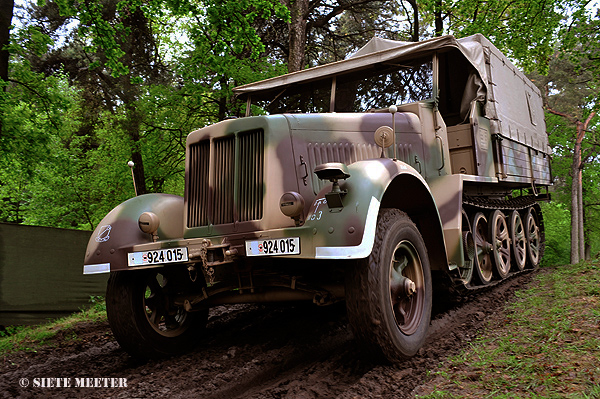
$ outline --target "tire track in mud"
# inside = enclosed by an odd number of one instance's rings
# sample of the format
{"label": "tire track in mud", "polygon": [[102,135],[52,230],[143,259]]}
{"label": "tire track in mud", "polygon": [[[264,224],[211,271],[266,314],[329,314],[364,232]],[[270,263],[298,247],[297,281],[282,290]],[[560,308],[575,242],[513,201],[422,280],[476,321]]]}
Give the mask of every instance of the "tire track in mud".
{"label": "tire track in mud", "polygon": [[[54,397],[121,398],[162,396],[176,398],[202,397],[214,399],[229,398],[387,398],[410,398],[419,392],[419,386],[426,380],[428,371],[433,370],[447,357],[455,354],[476,336],[488,320],[503,316],[503,305],[514,298],[514,291],[530,281],[535,272],[517,276],[490,289],[459,300],[449,296],[435,296],[433,319],[425,345],[416,356],[400,364],[390,365],[374,364],[364,359],[357,349],[348,325],[343,303],[324,308],[307,305],[266,306],[260,305],[240,305],[212,308],[206,336],[194,351],[185,355],[161,361],[136,362],[119,348],[106,324],[81,325],[60,335],[76,334],[72,340],[56,340],[56,348],[44,348],[35,353],[9,355],[0,362],[0,390],[2,397]],[[50,378],[66,378],[99,377],[127,378],[127,388],[52,388],[20,387],[19,379]]]}

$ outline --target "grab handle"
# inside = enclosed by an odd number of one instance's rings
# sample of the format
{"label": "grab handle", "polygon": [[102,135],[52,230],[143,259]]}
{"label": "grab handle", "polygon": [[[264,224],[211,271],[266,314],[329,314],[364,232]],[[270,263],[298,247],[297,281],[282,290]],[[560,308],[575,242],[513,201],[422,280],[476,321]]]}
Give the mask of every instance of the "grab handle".
{"label": "grab handle", "polygon": [[438,141],[439,139],[440,145],[440,152],[442,161],[441,165],[442,166],[438,168],[438,171],[441,171],[445,166],[444,150],[442,137],[437,134],[435,136]]}

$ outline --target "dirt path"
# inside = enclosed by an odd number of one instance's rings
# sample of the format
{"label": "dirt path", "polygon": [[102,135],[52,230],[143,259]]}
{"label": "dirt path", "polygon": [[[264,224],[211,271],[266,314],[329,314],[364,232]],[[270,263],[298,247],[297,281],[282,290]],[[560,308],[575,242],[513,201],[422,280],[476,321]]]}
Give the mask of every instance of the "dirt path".
{"label": "dirt path", "polygon": [[[379,365],[363,360],[357,351],[347,325],[344,304],[321,308],[310,305],[281,306],[239,305],[227,308],[221,307],[211,310],[207,337],[193,353],[164,361],[139,363],[131,359],[116,343],[107,324],[81,325],[63,334],[57,347],[40,350],[34,353],[10,355],[0,363],[0,390],[2,397],[39,397],[134,398],[159,397],[182,398],[200,397],[205,398],[408,398],[414,397],[427,375],[427,370],[432,370],[447,357],[455,354],[475,337],[489,319],[503,316],[503,305],[514,297],[514,291],[530,281],[534,272],[513,278],[489,290],[460,301],[438,298],[435,302],[433,319],[427,343],[413,359],[397,365]],[[75,386],[80,378],[114,378],[113,383],[118,384],[126,381],[127,387],[103,388],[83,388]],[[56,377],[67,379],[71,386],[43,388],[36,386]],[[89,383],[102,384],[110,380],[85,380]]]}

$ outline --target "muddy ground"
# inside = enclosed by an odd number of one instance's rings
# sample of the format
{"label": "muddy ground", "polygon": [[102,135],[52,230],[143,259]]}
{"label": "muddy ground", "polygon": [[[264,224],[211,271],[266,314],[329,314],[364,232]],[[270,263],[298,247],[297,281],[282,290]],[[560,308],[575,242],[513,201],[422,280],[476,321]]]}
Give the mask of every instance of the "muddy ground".
{"label": "muddy ground", "polygon": [[[489,321],[504,317],[503,306],[514,298],[514,291],[529,283],[534,272],[515,277],[489,290],[458,300],[454,297],[438,297],[434,302],[434,315],[426,344],[414,358],[397,365],[381,365],[365,360],[357,349],[348,326],[343,303],[322,308],[311,305],[236,305],[228,308],[220,307],[211,310],[207,336],[193,353],[162,361],[138,362],[129,357],[116,343],[107,324],[84,324],[64,332],[54,340],[55,347],[45,348],[33,353],[18,353],[4,358],[0,364],[0,392],[3,397],[35,397],[138,398],[158,397],[185,398],[201,397],[207,399],[228,398],[411,398],[420,392],[420,387],[428,378],[428,371],[434,371],[440,362],[456,353],[476,337]],[[114,384],[126,383],[126,387],[104,388],[76,388],[77,378],[115,378]],[[34,387],[45,382],[41,378],[65,378],[71,387]]]}

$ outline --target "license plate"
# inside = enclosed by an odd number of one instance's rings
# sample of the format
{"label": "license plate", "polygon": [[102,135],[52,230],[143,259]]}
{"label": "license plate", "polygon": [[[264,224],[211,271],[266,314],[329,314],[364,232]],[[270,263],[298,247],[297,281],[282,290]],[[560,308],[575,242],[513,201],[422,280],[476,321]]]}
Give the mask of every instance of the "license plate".
{"label": "license plate", "polygon": [[269,239],[250,241],[246,241],[246,256],[252,256],[277,255],[287,255],[300,254],[300,241],[299,237],[287,237],[289,238]]}
{"label": "license plate", "polygon": [[187,247],[179,247],[177,248],[163,249],[129,253],[128,256],[128,266],[139,266],[161,264],[183,262],[188,261],[188,252]]}

